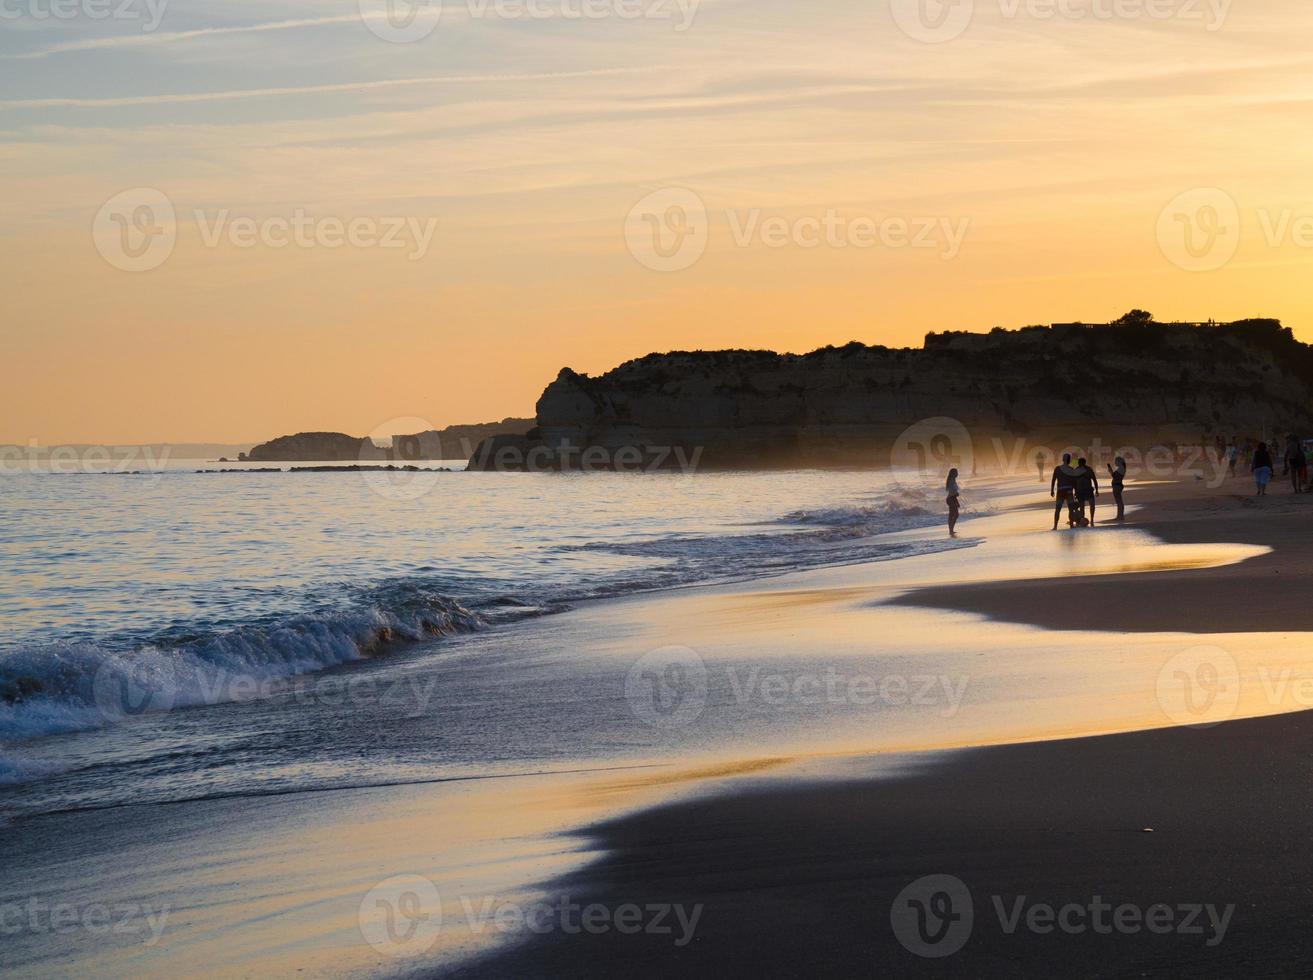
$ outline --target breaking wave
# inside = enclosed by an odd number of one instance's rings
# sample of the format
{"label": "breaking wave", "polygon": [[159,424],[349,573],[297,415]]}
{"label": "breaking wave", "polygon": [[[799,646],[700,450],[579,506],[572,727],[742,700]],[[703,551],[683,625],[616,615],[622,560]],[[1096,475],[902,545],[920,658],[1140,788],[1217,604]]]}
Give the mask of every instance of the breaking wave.
{"label": "breaking wave", "polygon": [[[265,618],[221,621],[182,620],[168,630],[70,637],[60,642],[23,641],[0,652],[0,747],[49,735],[96,728],[149,712],[265,697],[290,684],[291,679],[380,654],[393,644],[471,631],[562,611],[574,602],[701,583],[737,581],[821,566],[893,559],[968,545],[945,538],[893,533],[934,525],[942,520],[923,489],[894,486],[849,505],[793,511],[771,519],[720,527],[711,532],[636,536],[618,524],[613,539],[537,545],[538,565],[495,576],[490,570],[446,572],[432,565],[416,566],[410,575],[364,586],[336,583],[298,598],[293,592],[275,598],[308,605],[272,611]],[[29,761],[0,752],[0,785],[44,778],[50,763]]]}
{"label": "breaking wave", "polygon": [[[90,642],[43,645],[12,650],[0,658],[0,740],[17,740],[96,727],[147,712],[257,697],[276,688],[277,682],[373,655],[393,643],[474,630],[483,625],[483,618],[447,596],[417,593],[393,608],[366,606],[343,611],[295,616],[278,623],[241,627],[208,635],[140,644],[122,649]],[[25,775],[0,757],[0,782],[19,780]]]}

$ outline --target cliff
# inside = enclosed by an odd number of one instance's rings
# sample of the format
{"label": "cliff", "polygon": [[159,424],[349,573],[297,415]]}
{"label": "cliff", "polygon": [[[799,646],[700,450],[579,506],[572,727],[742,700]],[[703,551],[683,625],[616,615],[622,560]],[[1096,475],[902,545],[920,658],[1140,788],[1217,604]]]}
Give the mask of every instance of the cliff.
{"label": "cliff", "polygon": [[1161,324],[1137,310],[1110,325],[1059,324],[985,333],[930,333],[921,349],[892,349],[855,342],[799,355],[747,350],[652,353],[593,378],[564,368],[537,402],[537,426],[528,436],[488,440],[470,460],[472,469],[525,469],[516,459],[537,451],[536,467],[577,468],[585,450],[593,450],[592,467],[605,468],[622,452],[648,466],[668,466],[695,456],[699,468],[887,466],[901,453],[936,452],[936,439],[970,440],[977,466],[1002,465],[1001,456],[1039,447],[1089,446],[1094,439],[1109,447],[1208,442],[1223,436],[1313,431],[1313,351],[1274,320],[1249,320],[1226,324]]}
{"label": "cliff", "polygon": [[335,432],[308,432],[278,437],[255,447],[238,458],[251,462],[407,462],[421,460],[466,459],[481,441],[493,436],[523,434],[535,423],[530,419],[508,418],[498,422],[450,426],[440,430],[429,430],[417,433],[393,435],[391,447],[377,445],[367,437],[357,437]]}

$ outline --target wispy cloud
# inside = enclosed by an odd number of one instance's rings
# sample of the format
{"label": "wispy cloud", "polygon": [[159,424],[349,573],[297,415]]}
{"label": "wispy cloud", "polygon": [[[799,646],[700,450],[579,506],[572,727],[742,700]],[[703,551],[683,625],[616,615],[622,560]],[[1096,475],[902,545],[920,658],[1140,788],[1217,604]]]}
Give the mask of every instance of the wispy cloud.
{"label": "wispy cloud", "polygon": [[358,14],[331,17],[295,19],[236,26],[210,27],[186,31],[129,34],[57,43],[37,50],[4,56],[8,60],[31,60],[66,53],[105,49],[161,45],[196,39],[230,35],[299,29],[347,23],[361,23],[362,16]]}
{"label": "wispy cloud", "polygon": [[358,92],[411,86],[478,83],[491,84],[610,76],[669,71],[671,66],[652,65],[553,72],[447,75],[360,81],[301,86],[102,98],[64,97],[28,99],[0,100],[0,109],[29,108],[106,108],[149,105],[195,103],[346,92]]}

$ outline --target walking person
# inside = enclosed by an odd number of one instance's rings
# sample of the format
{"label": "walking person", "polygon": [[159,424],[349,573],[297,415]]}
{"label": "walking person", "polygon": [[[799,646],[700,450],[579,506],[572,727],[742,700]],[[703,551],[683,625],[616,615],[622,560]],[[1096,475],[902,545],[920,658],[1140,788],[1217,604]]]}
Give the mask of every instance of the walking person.
{"label": "walking person", "polygon": [[1272,460],[1265,443],[1260,442],[1252,457],[1251,468],[1255,482],[1258,496],[1265,496],[1268,484],[1272,475]]}
{"label": "walking person", "polygon": [[1233,438],[1227,446],[1226,451],[1226,458],[1228,462],[1228,466],[1229,476],[1234,477],[1236,474],[1236,469],[1238,457],[1238,449]]}
{"label": "walking person", "polygon": [[[1082,457],[1078,460],[1076,472],[1076,498],[1079,505],[1080,519],[1081,526],[1093,526],[1096,505],[1095,501],[1099,491],[1096,474],[1088,464],[1086,459]],[[1086,516],[1086,508],[1088,504],[1088,520]]]}
{"label": "walking person", "polygon": [[1114,461],[1115,465],[1111,464],[1107,466],[1110,475],[1112,492],[1117,509],[1114,521],[1119,522],[1124,521],[1124,506],[1123,491],[1127,465],[1123,456],[1117,456]]}
{"label": "walking person", "polygon": [[[1071,466],[1071,453],[1063,453],[1062,463],[1055,467],[1052,474],[1050,488],[1051,496],[1055,498],[1055,506],[1053,520],[1053,530],[1057,530],[1059,517],[1064,507],[1068,508],[1070,514],[1072,500],[1075,492],[1076,472]],[[1069,527],[1071,522],[1069,518]]]}
{"label": "walking person", "polygon": [[946,501],[948,508],[948,525],[950,537],[956,537],[955,528],[960,512],[960,488],[958,482],[958,468],[951,468],[948,474],[945,487],[947,496]]}
{"label": "walking person", "polygon": [[1303,449],[1302,443],[1293,435],[1289,441],[1287,457],[1293,492],[1299,493],[1304,491],[1307,478],[1307,457]]}

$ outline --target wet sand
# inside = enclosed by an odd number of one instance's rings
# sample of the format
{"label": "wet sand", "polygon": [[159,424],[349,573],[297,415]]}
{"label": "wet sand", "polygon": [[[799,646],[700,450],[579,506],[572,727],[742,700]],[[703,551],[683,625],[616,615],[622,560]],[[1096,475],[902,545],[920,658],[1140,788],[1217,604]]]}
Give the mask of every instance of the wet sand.
{"label": "wet sand", "polygon": [[[1199,727],[1182,727],[890,757],[853,758],[719,787],[711,793],[600,824],[585,835],[598,859],[548,885],[582,903],[660,905],[702,910],[693,940],[680,946],[677,935],[551,932],[443,976],[724,976],[907,975],[970,977],[1292,975],[1313,951],[1313,850],[1306,838],[1313,807],[1313,713],[1299,711]],[[1167,631],[1185,634],[1309,630],[1313,498],[1278,495],[1252,502],[1239,479],[1218,491],[1178,483],[1142,490],[1131,520],[1171,543],[1239,542],[1271,547],[1271,553],[1212,567],[934,586],[887,600],[895,604],[972,613],[1059,630]],[[923,902],[925,933],[915,931],[916,902]],[[1069,534],[1121,534],[1123,528],[1099,528]]]}
{"label": "wet sand", "polygon": [[[1160,571],[1150,576],[1100,575],[1080,578],[1050,577],[1000,583],[974,583],[924,588],[897,600],[902,604],[975,613],[997,620],[1037,625],[1049,629],[1203,633],[1313,630],[1313,602],[1309,601],[1310,578],[1313,574],[1313,494],[1292,495],[1287,486],[1275,485],[1267,497],[1255,499],[1251,482],[1238,476],[1214,491],[1201,483],[1171,483],[1129,493],[1144,509],[1129,516],[1126,526],[1147,530],[1166,543],[1237,542],[1265,546],[1273,551],[1235,566]],[[1103,524],[1093,529],[1055,533],[1117,533],[1121,527]]]}
{"label": "wet sand", "polygon": [[[919,773],[862,778],[862,764],[854,762],[843,780],[778,782],[657,809],[594,828],[594,845],[604,858],[553,886],[582,903],[703,906],[693,941],[680,948],[672,935],[550,934],[446,975],[463,977],[744,976],[1269,976],[1292,975],[1309,955],[1313,896],[1313,852],[1306,835],[1313,804],[1313,715],[1303,713],[1232,722],[1209,730],[1182,728],[960,751]],[[899,891],[927,875],[952,875],[968,890],[975,918],[964,946],[943,958],[925,958],[903,946],[890,921]],[[1123,930],[1096,932],[1095,902],[1141,910],[1163,904],[1172,910],[1171,932],[1130,931],[1133,912],[1124,913]],[[1006,929],[1021,896],[1024,905],[1081,906],[1066,922],[1084,931]]]}
{"label": "wet sand", "polygon": [[[1033,486],[1017,505],[980,502],[986,513],[964,520],[962,550],[590,604],[522,630],[491,631],[443,647],[439,657],[386,658],[352,670],[426,671],[476,698],[525,699],[520,731],[488,733],[489,739],[540,739],[559,748],[550,774],[179,802],[20,818],[4,828],[10,876],[0,898],[151,904],[171,912],[160,942],[145,948],[137,937],[20,935],[8,951],[15,975],[171,976],[200,972],[229,976],[561,976],[866,973],[980,975],[1270,972],[1298,947],[1312,900],[1304,843],[1310,716],[1290,714],[1199,729],[1162,729],[1182,716],[1197,722],[1292,711],[1313,679],[1300,635],[1285,636],[1272,608],[1254,620],[1239,612],[1208,639],[1237,665],[1222,697],[1168,711],[1158,684],[1194,645],[1191,581],[1231,583],[1230,596],[1245,595],[1255,568],[1276,561],[1302,531],[1302,499],[1270,527],[1227,497],[1157,486],[1132,496],[1165,544],[1133,526],[1056,534],[1033,529],[1044,507]],[[1154,608],[1156,633],[1075,632],[980,619],[960,597],[1005,577],[1023,598],[1036,577],[1065,584],[1064,610],[1108,582],[1125,598],[1171,578],[1175,620]],[[1044,901],[1236,905],[1220,944],[1198,934],[1008,933],[999,926],[989,896]],[[892,932],[889,906],[902,887],[930,873],[956,876],[974,897],[976,924],[962,952],[933,961],[911,954]],[[418,874],[441,891],[442,928],[416,957],[368,942],[361,922],[379,884]],[[705,705],[679,725],[654,724],[627,686],[643,656],[674,646],[696,651],[705,670]],[[545,930],[491,920],[496,912],[564,903],[610,915],[636,907],[640,932]],[[815,681],[840,680],[840,700],[816,697]],[[1265,688],[1265,669],[1292,671],[1276,694]],[[1038,622],[1043,604],[1019,602],[1020,622]],[[922,704],[910,696],[923,678],[939,682]],[[1075,737],[1159,727],[1141,734]]]}

